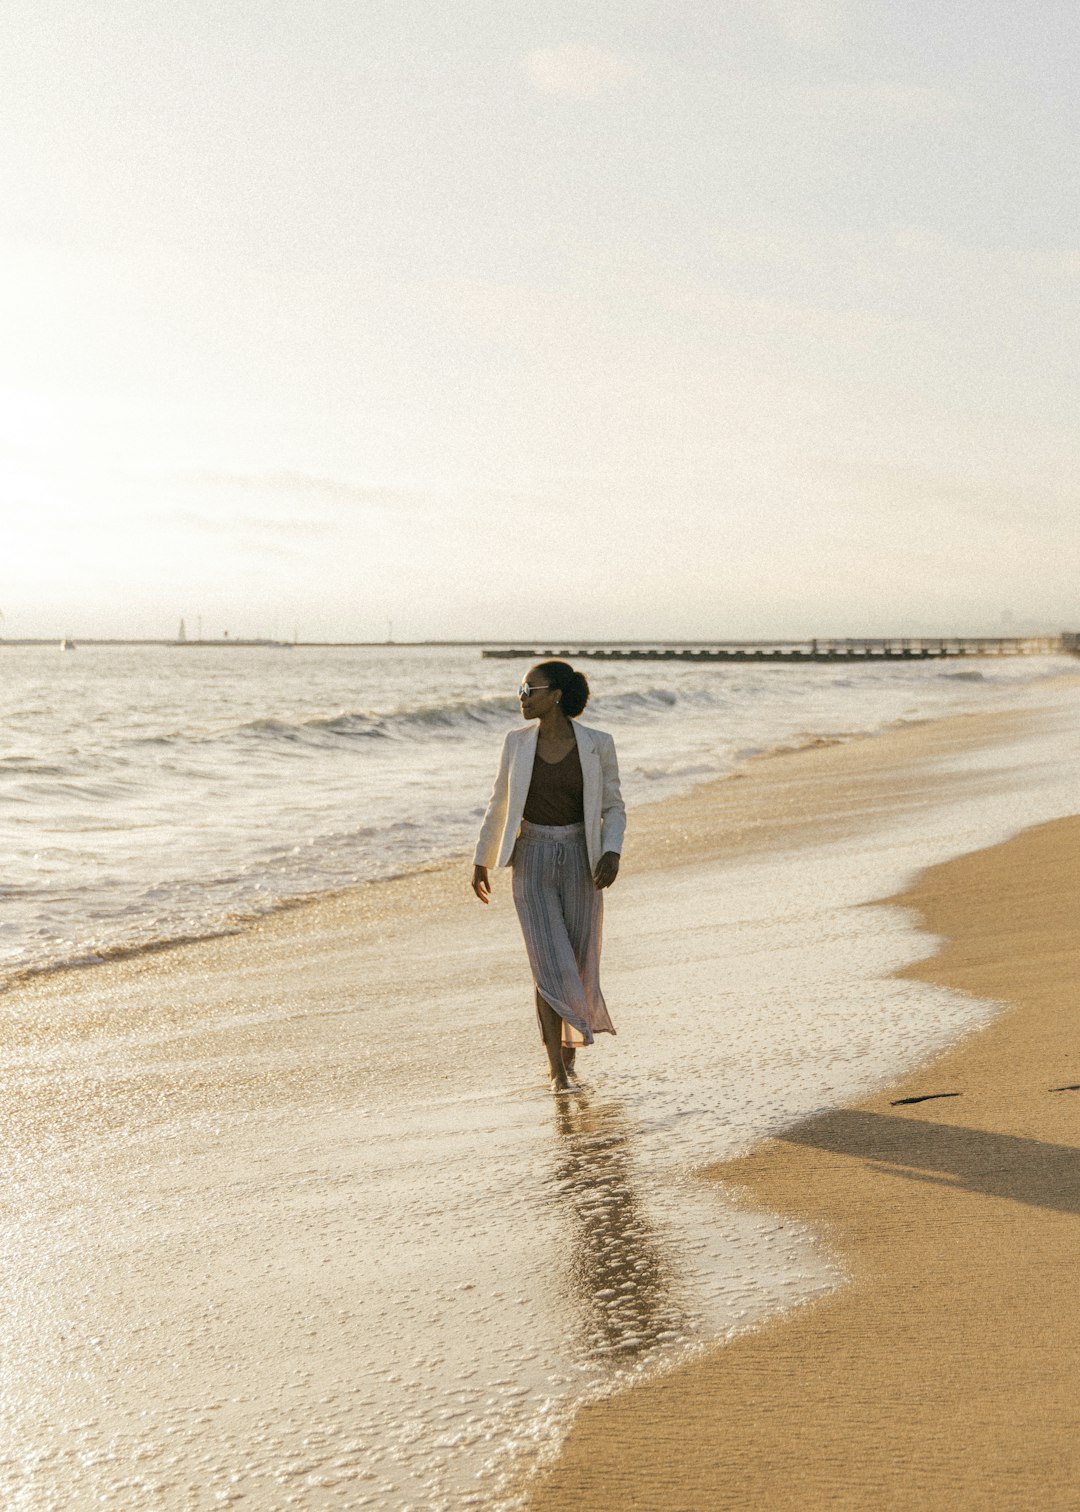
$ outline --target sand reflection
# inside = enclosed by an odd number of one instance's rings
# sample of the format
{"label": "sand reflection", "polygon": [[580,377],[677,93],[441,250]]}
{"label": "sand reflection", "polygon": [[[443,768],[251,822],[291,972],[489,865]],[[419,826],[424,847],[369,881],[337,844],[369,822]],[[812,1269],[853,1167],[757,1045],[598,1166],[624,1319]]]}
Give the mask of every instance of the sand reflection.
{"label": "sand reflection", "polygon": [[555,1098],[557,1202],[568,1226],[561,1247],[565,1268],[565,1295],[576,1311],[576,1346],[588,1357],[626,1361],[683,1335],[686,1324],[673,1271],[635,1182],[631,1129],[619,1103],[583,1091],[574,1096]]}

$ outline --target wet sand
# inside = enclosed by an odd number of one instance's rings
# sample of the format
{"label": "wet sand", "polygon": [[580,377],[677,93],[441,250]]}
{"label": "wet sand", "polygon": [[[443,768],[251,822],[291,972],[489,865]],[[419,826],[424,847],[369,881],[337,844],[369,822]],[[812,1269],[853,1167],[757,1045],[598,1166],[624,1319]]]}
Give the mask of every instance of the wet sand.
{"label": "wet sand", "polygon": [[[496,1330],[506,1313],[483,1314],[484,1244],[506,1241],[506,1267],[530,1298],[544,1294],[536,1235],[557,1214],[506,1207],[506,1169],[485,1162],[497,1113],[505,1143],[534,1150],[551,1114],[506,873],[496,878],[501,906],[483,911],[469,892],[467,859],[295,907],[223,936],[27,981],[0,997],[4,1072],[0,1108],[5,1200],[0,1289],[5,1380],[0,1495],[8,1504],[184,1508],[444,1505],[423,1476],[454,1453],[454,1413],[493,1423],[522,1387],[478,1352],[471,1320]],[[1005,744],[1037,716],[1023,711],[904,725],[879,736],[762,758],[736,777],[636,811],[613,905],[624,990],[673,965],[650,958],[678,928],[711,973],[709,920],[689,939],[684,902],[700,888],[727,888],[733,863],[878,831],[885,815],[933,814],[944,801],[1000,788],[1000,773],[952,759]],[[733,1453],[710,1361],[586,1411],[536,1505],[714,1507]],[[803,1472],[789,1450],[808,1393],[786,1419],[776,1380],[764,1378],[756,1416],[776,1423],[782,1477],[797,1489]],[[423,1416],[429,1382],[458,1358],[462,1370],[438,1428]],[[429,1192],[418,1179],[436,1148],[447,1157],[444,1186]],[[397,1437],[391,1455],[375,1454],[359,1423]],[[523,1313],[517,1367],[527,1374],[533,1319]],[[765,1180],[770,1153],[759,1156],[762,1205],[786,1206]],[[922,1104],[915,1118],[947,1119],[960,1102]],[[887,1178],[894,1193],[938,1189]],[[847,1292],[805,1319],[846,1306]],[[722,1178],[751,1182],[751,1166]]]}
{"label": "wet sand", "polygon": [[935,955],[903,974],[1008,1005],[1002,1016],[883,1095],[812,1120],[708,1175],[742,1200],[810,1223],[849,1272],[849,1283],[825,1299],[742,1336],[705,1359],[582,1412],[558,1463],[537,1485],[528,1503],[533,1512],[643,1508],[699,1512],[717,1509],[918,1508],[990,1509],[1075,1508],[1080,1484],[1080,1308],[1077,1304],[1077,1258],[1080,1251],[1080,817],[1034,827],[1004,844],[935,866],[897,899],[943,942]]}
{"label": "wet sand", "polygon": [[[464,858],[312,901],[251,921],[235,933],[132,954],[85,968],[32,976],[0,996],[2,1042],[22,1072],[18,1098],[8,1097],[0,1111],[0,1130],[13,1149],[51,1147],[201,1115],[219,1104],[250,1113],[293,1097],[311,1102],[353,1095],[359,1080],[374,1102],[407,1061],[413,1081],[484,1080],[473,1051],[430,1027],[445,1024],[456,1000],[483,979],[494,1026],[506,1000],[523,1067],[539,1070],[532,1016],[517,1010],[527,983],[518,928],[509,901],[509,871],[493,873],[503,907],[483,909],[467,887],[471,861]],[[1006,742],[1031,723],[1030,713],[1010,711],[904,724],[881,734],[768,755],[731,777],[634,811],[613,910],[657,909],[655,887],[628,898],[634,881],[660,871],[692,872],[695,868],[871,831],[885,815],[926,810],[997,780],[974,771],[929,771],[952,756]],[[434,1005],[423,1035],[414,1039],[402,1028],[417,999]],[[380,1008],[378,1028],[349,1010],[374,1004]],[[73,1074],[58,1084],[51,1071],[53,1055]],[[286,1019],[267,1008],[283,997],[295,1006]],[[114,1055],[118,1043],[128,1050],[126,1062]],[[96,1064],[98,1047],[109,1060]]]}

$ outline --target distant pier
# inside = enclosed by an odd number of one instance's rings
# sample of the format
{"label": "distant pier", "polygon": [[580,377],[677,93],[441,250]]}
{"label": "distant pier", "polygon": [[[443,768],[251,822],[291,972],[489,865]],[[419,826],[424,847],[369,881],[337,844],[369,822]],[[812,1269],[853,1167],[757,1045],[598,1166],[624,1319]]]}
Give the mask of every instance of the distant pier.
{"label": "distant pier", "polygon": [[489,658],[537,661],[556,658],[574,661],[592,659],[606,660],[781,663],[789,664],[906,661],[1075,653],[1077,636],[1068,634],[1050,636],[838,639],[815,639],[803,642],[721,642],[710,645],[667,643],[578,644],[572,647],[484,647],[482,657]]}

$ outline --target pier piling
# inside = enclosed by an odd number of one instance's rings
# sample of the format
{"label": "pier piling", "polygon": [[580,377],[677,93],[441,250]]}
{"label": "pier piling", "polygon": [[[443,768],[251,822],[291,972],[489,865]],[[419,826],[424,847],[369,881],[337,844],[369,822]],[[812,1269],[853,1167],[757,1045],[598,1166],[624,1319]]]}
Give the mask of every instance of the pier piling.
{"label": "pier piling", "polygon": [[814,639],[803,642],[720,642],[709,645],[694,644],[586,643],[570,648],[496,646],[483,648],[482,657],[519,660],[561,659],[575,661],[593,659],[645,661],[744,662],[748,660],[793,665],[812,663],[904,661],[996,656],[1080,654],[1080,635],[1064,632],[1057,635],[1018,637],[968,637],[930,638]]}

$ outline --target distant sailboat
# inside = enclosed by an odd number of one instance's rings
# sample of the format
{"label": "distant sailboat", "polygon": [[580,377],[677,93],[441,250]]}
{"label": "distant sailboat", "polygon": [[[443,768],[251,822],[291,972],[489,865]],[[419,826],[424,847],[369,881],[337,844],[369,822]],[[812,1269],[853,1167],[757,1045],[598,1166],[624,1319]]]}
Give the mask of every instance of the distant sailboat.
{"label": "distant sailboat", "polygon": [[186,627],[184,618],[180,617],[179,626],[177,639],[179,643],[184,644],[187,640]]}

